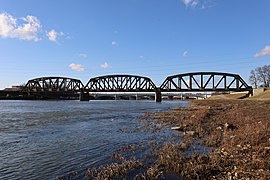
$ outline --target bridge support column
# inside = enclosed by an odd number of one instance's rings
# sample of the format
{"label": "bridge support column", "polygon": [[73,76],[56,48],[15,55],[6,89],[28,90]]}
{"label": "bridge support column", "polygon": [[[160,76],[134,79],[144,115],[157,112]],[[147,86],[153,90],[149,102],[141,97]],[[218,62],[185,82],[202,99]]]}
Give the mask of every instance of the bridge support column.
{"label": "bridge support column", "polygon": [[160,89],[159,89],[155,91],[155,102],[161,102],[162,101],[162,97]]}
{"label": "bridge support column", "polygon": [[89,101],[90,99],[89,93],[86,93],[82,92],[79,97],[80,101]]}

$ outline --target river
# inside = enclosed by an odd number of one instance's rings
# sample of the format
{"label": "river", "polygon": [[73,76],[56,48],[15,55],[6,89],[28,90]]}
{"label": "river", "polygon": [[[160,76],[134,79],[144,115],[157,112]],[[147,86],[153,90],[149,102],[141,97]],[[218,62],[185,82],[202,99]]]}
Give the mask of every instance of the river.
{"label": "river", "polygon": [[146,112],[163,111],[180,106],[186,106],[188,103],[181,101],[165,101],[161,103],[156,103],[152,101],[92,101],[88,102],[72,101],[8,101],[2,100],[0,103],[0,180],[21,179],[53,179],[58,175],[62,175],[71,171],[81,171],[94,166],[103,165],[109,162],[112,153],[120,146],[140,142],[146,141],[150,133],[136,132],[130,133],[121,129],[131,129],[139,126],[142,122],[136,119],[136,117]]}

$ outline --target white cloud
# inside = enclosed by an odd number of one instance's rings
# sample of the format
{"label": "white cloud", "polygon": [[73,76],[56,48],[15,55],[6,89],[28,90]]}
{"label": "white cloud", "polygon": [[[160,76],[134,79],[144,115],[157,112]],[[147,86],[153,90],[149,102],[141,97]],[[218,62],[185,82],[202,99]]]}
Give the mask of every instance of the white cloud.
{"label": "white cloud", "polygon": [[195,8],[204,9],[209,7],[213,7],[215,4],[214,0],[182,0],[182,1],[185,5],[187,7]]}
{"label": "white cloud", "polygon": [[75,64],[73,63],[69,65],[70,68],[75,71],[80,71],[80,72],[85,70],[85,69],[82,65],[78,64]]}
{"label": "white cloud", "polygon": [[3,39],[4,38],[8,37],[13,36],[13,32],[15,28],[16,24],[16,19],[14,18],[10,15],[5,13],[1,13],[0,16],[0,35]]}
{"label": "white cloud", "polygon": [[143,59],[145,57],[141,55],[141,56],[138,57],[141,59]]}
{"label": "white cloud", "polygon": [[183,2],[186,6],[186,7],[190,6],[193,7],[197,6],[199,2],[197,1],[199,0],[182,0]]}
{"label": "white cloud", "polygon": [[263,56],[270,55],[270,45],[267,45],[267,46],[255,54],[254,56],[257,57]]}
{"label": "white cloud", "polygon": [[[29,15],[25,17],[17,18],[9,14],[4,12],[5,13],[0,13],[0,37],[3,38],[15,38],[23,40],[36,41],[42,40],[41,39],[40,34],[42,31],[42,27],[41,23],[37,17]],[[58,37],[64,35],[64,33],[62,32],[57,32],[54,30],[52,30],[45,34],[51,42],[52,41],[56,42]]]}
{"label": "white cloud", "polygon": [[55,42],[56,42],[58,37],[61,36],[65,35],[64,34],[63,32],[57,32],[53,29],[46,34],[49,40]]}
{"label": "white cloud", "polygon": [[7,13],[0,13],[0,37],[5,38],[17,38],[23,40],[31,40],[36,41],[40,40],[38,34],[41,29],[41,24],[39,20],[34,16],[32,16],[28,15],[28,16],[17,19]]}
{"label": "white cloud", "polygon": [[199,4],[198,1],[194,0],[191,4],[192,7],[195,7]]}
{"label": "white cloud", "polygon": [[184,57],[186,57],[188,55],[188,51],[184,51],[182,55]]}
{"label": "white cloud", "polygon": [[110,67],[108,63],[106,61],[103,65],[102,63],[100,67],[105,69]]}
{"label": "white cloud", "polygon": [[51,31],[47,33],[47,36],[50,41],[56,41],[57,36],[57,32],[55,30],[51,30]]}
{"label": "white cloud", "polygon": [[111,44],[114,46],[118,45],[118,42],[114,41],[113,40]]}
{"label": "white cloud", "polygon": [[80,56],[79,57],[83,58],[87,58],[88,57],[87,54],[83,53],[82,53],[78,55]]}

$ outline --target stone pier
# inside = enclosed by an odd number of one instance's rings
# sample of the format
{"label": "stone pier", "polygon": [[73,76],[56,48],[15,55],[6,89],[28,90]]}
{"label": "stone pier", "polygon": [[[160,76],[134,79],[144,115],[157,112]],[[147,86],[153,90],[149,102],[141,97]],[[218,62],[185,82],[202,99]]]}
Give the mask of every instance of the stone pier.
{"label": "stone pier", "polygon": [[162,101],[162,97],[160,89],[157,89],[155,92],[155,102],[161,102]]}

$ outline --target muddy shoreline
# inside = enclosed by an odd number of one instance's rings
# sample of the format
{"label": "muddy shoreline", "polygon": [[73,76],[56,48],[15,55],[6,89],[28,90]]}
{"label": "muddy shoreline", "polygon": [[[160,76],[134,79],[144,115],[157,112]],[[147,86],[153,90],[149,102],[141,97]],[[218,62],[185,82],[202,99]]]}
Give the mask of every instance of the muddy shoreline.
{"label": "muddy shoreline", "polygon": [[[150,131],[164,131],[173,128],[178,130],[170,130],[176,132],[166,137],[161,141],[157,139],[147,145],[130,145],[121,149],[113,155],[114,160],[112,164],[107,165],[103,167],[93,167],[88,169],[83,178],[90,179],[176,179],[270,179],[270,101],[244,100],[205,100],[201,101],[190,101],[190,107],[179,107],[166,112],[147,113],[139,118],[145,125],[135,130]],[[136,157],[136,151],[148,145],[149,149],[143,159]]]}

